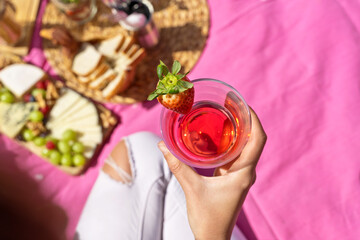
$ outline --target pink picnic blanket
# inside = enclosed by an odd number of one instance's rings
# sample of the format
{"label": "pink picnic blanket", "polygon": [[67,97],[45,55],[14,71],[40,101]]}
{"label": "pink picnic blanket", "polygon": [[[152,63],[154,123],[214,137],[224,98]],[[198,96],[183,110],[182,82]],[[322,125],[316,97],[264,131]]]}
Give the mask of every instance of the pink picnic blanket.
{"label": "pink picnic blanket", "polygon": [[[314,1],[294,0],[235,0],[223,1],[209,0],[211,15],[211,27],[208,42],[198,63],[188,76],[192,79],[207,77],[219,79],[232,85],[241,92],[248,103],[258,114],[268,135],[268,142],[257,168],[257,181],[250,191],[238,223],[249,238],[263,240],[280,239],[284,240],[341,239],[360,239],[360,124],[360,2],[355,0],[318,0]],[[15,144],[4,136],[0,137],[0,166],[14,172],[17,167],[36,178],[43,193],[66,211],[68,217],[67,236],[72,238],[79,217],[89,192],[108,153],[121,138],[134,132],[145,130],[160,134],[159,123],[160,106],[143,103],[133,105],[107,104],[122,119],[91,168],[84,175],[77,177],[68,176]],[[41,50],[41,45],[38,34],[46,1],[40,8],[32,51],[26,59],[50,71]]]}

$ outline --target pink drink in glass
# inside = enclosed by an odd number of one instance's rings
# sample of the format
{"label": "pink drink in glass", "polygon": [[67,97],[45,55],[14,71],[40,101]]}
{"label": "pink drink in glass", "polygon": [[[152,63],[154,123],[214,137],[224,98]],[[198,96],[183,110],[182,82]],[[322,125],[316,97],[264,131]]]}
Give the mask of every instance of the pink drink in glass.
{"label": "pink drink in glass", "polygon": [[250,133],[250,116],[248,107],[243,99],[237,91],[230,86],[217,80],[208,79],[193,80],[195,91],[195,101],[192,109],[187,115],[181,115],[166,109],[162,111],[161,127],[164,140],[170,150],[177,158],[191,166],[202,168],[211,168],[223,165],[236,158],[240,153],[246,143]]}

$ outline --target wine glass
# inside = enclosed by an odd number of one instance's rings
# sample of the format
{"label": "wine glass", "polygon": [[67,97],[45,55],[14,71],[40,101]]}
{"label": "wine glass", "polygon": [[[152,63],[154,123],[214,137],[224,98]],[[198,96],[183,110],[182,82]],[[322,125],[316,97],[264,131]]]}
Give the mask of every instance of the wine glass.
{"label": "wine glass", "polygon": [[251,118],[249,108],[244,99],[236,89],[224,82],[213,79],[205,78],[193,80],[195,93],[194,104],[191,111],[184,115],[179,114],[163,107],[161,114],[161,131],[163,139],[168,148],[175,157],[187,164],[193,167],[202,168],[214,168],[224,165],[239,156],[243,148],[246,144],[250,135],[251,125]]}

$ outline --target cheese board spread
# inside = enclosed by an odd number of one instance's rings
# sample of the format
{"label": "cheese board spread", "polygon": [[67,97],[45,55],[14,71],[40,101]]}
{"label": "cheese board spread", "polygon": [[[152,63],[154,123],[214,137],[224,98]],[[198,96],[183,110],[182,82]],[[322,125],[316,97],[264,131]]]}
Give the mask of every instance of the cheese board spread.
{"label": "cheese board spread", "polygon": [[0,132],[7,136],[65,172],[72,175],[77,175],[84,171],[89,164],[91,159],[95,156],[118,121],[110,111],[73,90],[64,86],[62,82],[53,80],[41,69],[33,65],[22,63],[16,63],[0,69]]}

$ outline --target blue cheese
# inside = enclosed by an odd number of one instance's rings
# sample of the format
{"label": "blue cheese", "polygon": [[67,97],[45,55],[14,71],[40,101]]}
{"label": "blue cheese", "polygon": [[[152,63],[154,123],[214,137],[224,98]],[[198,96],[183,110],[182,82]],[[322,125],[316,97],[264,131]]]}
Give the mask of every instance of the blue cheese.
{"label": "blue cheese", "polygon": [[21,130],[25,125],[31,112],[38,109],[38,104],[34,102],[27,103],[20,102],[16,103],[9,104],[5,103],[0,103],[0,131],[13,139]]}

